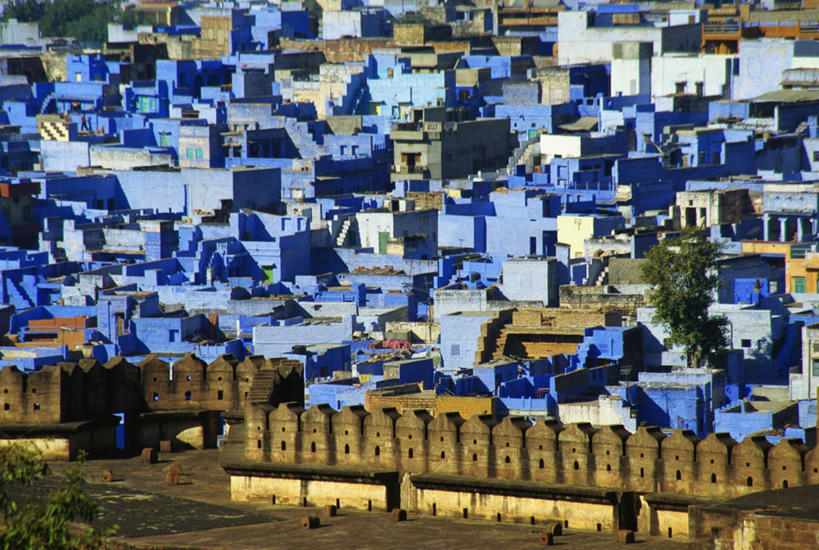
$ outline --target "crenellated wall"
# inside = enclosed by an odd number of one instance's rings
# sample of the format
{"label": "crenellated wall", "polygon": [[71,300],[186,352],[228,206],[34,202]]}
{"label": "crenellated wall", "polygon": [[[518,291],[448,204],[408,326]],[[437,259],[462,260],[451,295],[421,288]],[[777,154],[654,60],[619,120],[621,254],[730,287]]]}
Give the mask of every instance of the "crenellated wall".
{"label": "crenellated wall", "polygon": [[338,412],[326,405],[315,405],[307,410],[296,404],[284,403],[275,408],[249,405],[245,408],[245,461],[361,467],[415,474],[428,473],[613,488],[644,493],[658,492],[705,496],[732,497],[763,490],[819,483],[819,458],[815,448],[807,448],[800,440],[784,439],[774,446],[762,437],[749,437],[737,443],[726,434],[710,434],[702,440],[689,430],[676,430],[668,437],[657,427],[640,427],[634,434],[617,425],[595,428],[588,424],[563,425],[542,420],[532,424],[522,418],[507,417],[498,423],[489,416],[474,416],[466,421],[454,412],[433,417],[423,410],[400,414],[393,409],[378,409],[370,414],[361,406],[348,407]]}
{"label": "crenellated wall", "polygon": [[30,373],[23,372],[13,366],[0,369],[0,426],[15,424],[47,424],[91,419],[119,412],[202,410],[218,411],[242,408],[246,401],[259,404],[303,399],[302,365],[297,361],[280,358],[268,359],[258,356],[250,356],[240,362],[225,354],[209,364],[193,355],[187,355],[170,365],[152,355],[135,365],[119,356],[103,364],[93,359],[83,359],[76,363],[62,363]]}

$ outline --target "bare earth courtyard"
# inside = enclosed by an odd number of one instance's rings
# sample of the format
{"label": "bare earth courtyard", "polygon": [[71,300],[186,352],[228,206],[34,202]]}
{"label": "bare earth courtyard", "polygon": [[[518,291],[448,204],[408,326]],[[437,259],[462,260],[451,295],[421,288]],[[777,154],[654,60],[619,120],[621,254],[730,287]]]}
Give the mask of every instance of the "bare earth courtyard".
{"label": "bare earth courtyard", "polygon": [[[102,524],[119,526],[116,541],[126,548],[153,549],[246,549],[269,548],[296,549],[315,547],[331,549],[377,549],[412,550],[430,548],[464,549],[491,548],[541,548],[539,538],[542,528],[530,524],[409,515],[407,522],[393,523],[387,513],[341,509],[337,517],[321,518],[321,528],[306,531],[300,525],[301,518],[308,513],[319,514],[317,509],[256,503],[250,504],[230,501],[229,478],[218,465],[218,450],[160,453],[158,464],[140,464],[139,457],[111,460],[91,460],[86,464],[90,491],[103,507]],[[555,545],[566,548],[597,549],[617,545],[616,533],[575,530],[570,528],[555,540]],[[681,549],[687,547],[685,542],[638,533],[636,542],[644,548]],[[179,486],[167,486],[164,481],[167,470],[173,461],[181,465],[183,473]],[[112,470],[113,482],[100,483],[102,471]],[[52,471],[59,472],[65,467],[65,463],[51,463]]]}

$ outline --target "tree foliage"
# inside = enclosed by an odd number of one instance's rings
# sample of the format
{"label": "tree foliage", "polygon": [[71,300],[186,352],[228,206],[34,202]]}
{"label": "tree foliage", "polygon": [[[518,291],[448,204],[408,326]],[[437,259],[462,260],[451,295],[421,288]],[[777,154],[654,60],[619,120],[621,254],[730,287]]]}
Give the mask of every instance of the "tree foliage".
{"label": "tree foliage", "polygon": [[670,343],[681,345],[686,352],[688,365],[696,367],[711,363],[725,351],[728,344],[725,329],[728,321],[722,316],[709,316],[708,308],[714,301],[714,292],[720,284],[715,270],[717,261],[721,253],[721,245],[710,241],[694,231],[686,231],[678,237],[664,240],[648,251],[642,269],[642,275],[645,282],[653,287],[649,300],[655,308],[654,321],[661,324],[668,330]]}
{"label": "tree foliage", "polygon": [[57,550],[91,550],[104,548],[104,539],[110,532],[97,530],[89,525],[97,517],[98,507],[85,493],[84,464],[82,460],[68,468],[59,486],[50,492],[45,499],[27,498],[21,503],[9,497],[7,491],[11,486],[18,485],[30,491],[31,486],[47,472],[47,467],[40,454],[35,448],[18,444],[0,448],[0,549],[30,550],[47,548]]}
{"label": "tree foliage", "polygon": [[3,14],[4,19],[15,18],[23,22],[38,22],[42,35],[53,37],[72,37],[84,42],[103,43],[107,38],[107,24],[116,20],[120,17],[119,3],[114,1],[98,2],[94,0],[19,0],[11,2],[7,5]]}

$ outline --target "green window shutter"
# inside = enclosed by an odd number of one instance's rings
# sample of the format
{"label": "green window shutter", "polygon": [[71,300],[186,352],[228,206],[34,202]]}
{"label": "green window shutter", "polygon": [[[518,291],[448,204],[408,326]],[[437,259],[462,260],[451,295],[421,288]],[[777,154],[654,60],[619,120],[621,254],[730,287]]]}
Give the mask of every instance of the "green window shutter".
{"label": "green window shutter", "polygon": [[379,254],[386,254],[387,242],[389,238],[389,232],[378,232],[378,246]]}
{"label": "green window shutter", "polygon": [[806,277],[793,277],[793,293],[806,293]]}

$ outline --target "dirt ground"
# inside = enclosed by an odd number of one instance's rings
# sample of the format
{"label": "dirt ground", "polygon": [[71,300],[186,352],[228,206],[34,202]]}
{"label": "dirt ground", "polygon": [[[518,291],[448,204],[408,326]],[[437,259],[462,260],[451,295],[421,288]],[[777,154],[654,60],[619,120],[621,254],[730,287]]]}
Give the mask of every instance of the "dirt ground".
{"label": "dirt ground", "polygon": [[[542,529],[538,525],[422,516],[410,514],[405,522],[393,523],[387,513],[341,509],[337,517],[321,518],[320,528],[307,530],[300,526],[300,519],[307,514],[321,515],[318,509],[265,504],[231,502],[229,492],[229,478],[218,465],[218,450],[159,453],[159,462],[151,465],[140,463],[139,457],[110,460],[90,460],[86,465],[89,490],[102,506],[101,524],[118,528],[115,540],[124,547],[143,549],[234,549],[238,550],[268,548],[301,550],[315,547],[324,549],[455,550],[542,548],[538,540]],[[570,549],[599,549],[618,545],[615,533],[565,529],[564,535],[555,538],[555,546]],[[638,548],[680,550],[686,547],[686,542],[637,533]],[[183,469],[179,485],[166,486],[165,477],[169,466],[176,461]],[[104,469],[112,472],[114,481],[103,483],[101,478]],[[66,464],[52,463],[52,471],[59,474]]]}

